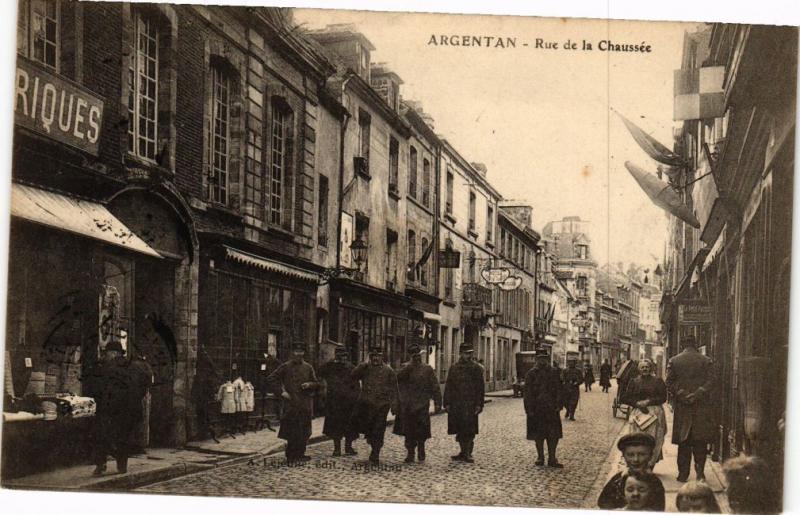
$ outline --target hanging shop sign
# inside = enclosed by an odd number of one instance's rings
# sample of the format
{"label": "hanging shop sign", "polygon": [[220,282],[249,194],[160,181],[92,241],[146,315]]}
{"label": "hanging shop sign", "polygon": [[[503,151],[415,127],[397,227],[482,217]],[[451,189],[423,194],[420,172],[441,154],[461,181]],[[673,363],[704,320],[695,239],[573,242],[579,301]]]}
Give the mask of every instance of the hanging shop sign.
{"label": "hanging shop sign", "polygon": [[498,286],[501,290],[508,291],[516,290],[522,283],[522,278],[515,276],[510,276],[501,283],[498,284]]}
{"label": "hanging shop sign", "polygon": [[703,325],[711,323],[711,307],[703,304],[680,304],[678,307],[678,321],[680,325]]}
{"label": "hanging shop sign", "polygon": [[460,268],[460,257],[461,255],[459,251],[449,249],[439,250],[439,259],[438,257],[439,268],[452,268],[456,269]]}
{"label": "hanging shop sign", "polygon": [[492,284],[501,284],[509,278],[510,274],[510,270],[504,267],[496,268],[489,267],[481,270],[481,276],[487,283]]}
{"label": "hanging shop sign", "polygon": [[16,124],[30,130],[97,156],[98,152],[100,131],[102,123],[104,101],[81,86],[51,73],[39,65],[18,55],[17,61],[14,108]]}

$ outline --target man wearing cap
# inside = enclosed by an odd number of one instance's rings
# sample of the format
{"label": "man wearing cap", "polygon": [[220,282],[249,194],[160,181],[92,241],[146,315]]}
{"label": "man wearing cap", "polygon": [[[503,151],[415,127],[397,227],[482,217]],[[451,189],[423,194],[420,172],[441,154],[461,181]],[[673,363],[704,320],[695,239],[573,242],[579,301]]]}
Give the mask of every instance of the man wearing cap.
{"label": "man wearing cap", "polygon": [[387,416],[390,410],[395,414],[397,410],[397,399],[398,395],[396,374],[392,368],[383,362],[383,352],[380,346],[371,346],[369,353],[369,362],[358,365],[352,372],[351,377],[355,380],[361,382],[361,392],[353,416],[355,427],[360,434],[364,434],[367,441],[371,448],[369,462],[376,465],[379,463],[380,453],[384,440]]}
{"label": "man wearing cap", "polygon": [[305,454],[307,443],[311,433],[311,423],[313,412],[313,396],[320,386],[312,366],[304,360],[305,346],[302,342],[293,344],[291,359],[278,367],[266,379],[268,383],[281,384],[284,409],[279,428],[278,437],[287,441],[286,452],[287,463],[295,463],[311,460]]}
{"label": "man wearing cap", "polygon": [[577,368],[575,359],[570,359],[567,364],[567,368],[563,371],[562,378],[563,385],[564,407],[566,408],[565,419],[575,420],[574,416],[580,397],[580,386],[584,381],[583,373]]}
{"label": "man wearing cap", "polygon": [[352,442],[358,438],[358,433],[352,426],[352,414],[360,392],[359,382],[352,377],[353,366],[350,362],[348,350],[344,347],[336,347],[334,360],[324,364],[320,369],[319,374],[322,381],[326,410],[323,433],[333,439],[334,445],[333,457],[341,456],[341,439],[345,438],[345,454],[350,455],[358,454],[352,446]]}
{"label": "man wearing cap", "polygon": [[682,338],[683,351],[669,360],[667,371],[666,385],[674,400],[674,413],[672,435],[672,443],[678,445],[678,481],[686,482],[689,476],[692,456],[694,456],[697,480],[703,480],[707,446],[715,437],[715,423],[713,417],[714,411],[711,405],[711,393],[714,383],[714,373],[712,360],[698,352],[694,336],[688,335]]}
{"label": "man wearing cap", "polygon": [[96,404],[95,427],[95,443],[94,462],[96,467],[93,473],[97,477],[106,471],[107,456],[111,454],[116,459],[118,473],[126,473],[128,458],[131,452],[131,440],[142,416],[141,404],[145,392],[139,387],[138,374],[124,357],[124,350],[118,341],[113,340],[106,345],[102,362],[88,372],[86,378],[93,386],[92,391]]}
{"label": "man wearing cap", "polygon": [[[648,472],[648,465],[655,446],[655,439],[647,433],[636,432],[623,435],[616,445],[621,452],[626,464],[626,470],[622,470],[613,475],[603,488],[597,503],[599,508],[609,510],[615,510],[626,506],[624,491],[624,484],[625,476],[631,472]],[[657,491],[651,493],[650,498],[652,504],[647,507],[647,511],[665,511],[665,492],[663,486],[659,480]]]}
{"label": "man wearing cap", "polygon": [[544,466],[544,443],[547,442],[548,460],[546,465],[556,468],[562,468],[556,457],[556,451],[558,440],[562,438],[562,428],[559,414],[561,382],[558,372],[550,366],[549,353],[546,349],[538,349],[536,353],[536,363],[527,373],[525,378],[524,405],[527,417],[527,439],[535,441],[537,452],[536,466]]}
{"label": "man wearing cap", "polygon": [[405,462],[410,463],[414,462],[416,448],[419,462],[426,460],[425,441],[431,437],[429,406],[432,399],[437,414],[441,409],[442,399],[440,388],[434,370],[430,365],[421,363],[423,352],[417,344],[411,344],[408,350],[411,359],[401,367],[397,374],[399,393],[398,411],[393,430],[394,434],[405,436],[405,446],[407,450],[407,456]]}
{"label": "man wearing cap", "polygon": [[448,413],[448,434],[455,435],[460,447],[460,452],[451,458],[456,461],[474,462],[472,454],[474,446],[474,439],[478,431],[479,414],[482,412],[484,404],[484,369],[472,359],[473,349],[472,344],[464,343],[460,347],[460,356],[459,361],[452,365],[448,372],[443,399],[443,405]]}

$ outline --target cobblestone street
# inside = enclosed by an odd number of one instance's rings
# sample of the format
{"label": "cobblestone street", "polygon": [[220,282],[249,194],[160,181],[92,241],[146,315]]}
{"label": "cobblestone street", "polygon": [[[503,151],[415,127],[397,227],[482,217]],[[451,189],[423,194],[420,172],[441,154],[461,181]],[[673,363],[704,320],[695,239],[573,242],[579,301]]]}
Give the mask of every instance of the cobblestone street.
{"label": "cobblestone street", "polygon": [[598,475],[604,472],[609,450],[624,421],[612,418],[611,405],[615,390],[605,395],[596,387],[593,392],[582,394],[575,422],[563,421],[564,436],[558,448],[559,459],[566,467],[560,470],[534,466],[535,444],[525,439],[525,419],[521,399],[495,398],[487,405],[480,419],[480,433],[476,439],[473,464],[451,462],[450,455],[457,453],[457,443],[446,432],[446,414],[432,417],[433,438],[427,444],[428,456],[425,463],[404,464],[403,438],[391,434],[391,427],[387,428],[386,443],[381,458],[382,470],[364,470],[368,447],[362,438],[356,445],[359,456],[330,459],[332,444],[328,441],[310,447],[308,453],[313,459],[304,466],[288,468],[283,464],[283,455],[273,455],[250,463],[216,469],[141,488],[139,492],[218,496],[234,496],[299,499],[340,500],[580,508]]}

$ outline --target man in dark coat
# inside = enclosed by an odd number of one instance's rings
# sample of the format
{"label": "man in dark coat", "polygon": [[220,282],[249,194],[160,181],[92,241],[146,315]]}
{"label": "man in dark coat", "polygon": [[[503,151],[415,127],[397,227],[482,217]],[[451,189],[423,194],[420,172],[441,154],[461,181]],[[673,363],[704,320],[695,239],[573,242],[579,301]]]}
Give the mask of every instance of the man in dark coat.
{"label": "man in dark coat", "polygon": [[398,411],[393,430],[394,434],[405,436],[405,445],[407,452],[405,462],[413,464],[416,447],[419,461],[424,461],[426,457],[425,448],[425,441],[431,437],[429,406],[432,399],[436,414],[441,410],[442,398],[440,387],[434,371],[432,367],[422,363],[422,352],[417,344],[412,344],[408,350],[411,360],[403,365],[397,373],[397,377],[399,393]]}
{"label": "man in dark coat", "polygon": [[563,394],[563,404],[566,409],[565,418],[575,421],[574,415],[580,398],[580,386],[584,380],[583,374],[576,366],[576,361],[573,359],[568,361],[567,368],[562,372]]}
{"label": "man in dark coat", "polygon": [[610,379],[611,379],[612,368],[607,359],[606,359],[600,367],[600,379],[599,383],[602,388],[602,392],[608,393],[611,383]]}
{"label": "man in dark coat", "polygon": [[674,400],[674,413],[672,433],[672,443],[678,445],[678,481],[687,482],[689,475],[692,456],[694,456],[697,479],[703,481],[707,444],[715,439],[715,424],[713,419],[712,398],[711,392],[714,384],[714,373],[712,360],[698,352],[694,337],[689,335],[682,338],[683,351],[669,360],[667,371],[666,385]]}
{"label": "man in dark coat", "polygon": [[322,381],[326,399],[325,406],[326,410],[323,433],[333,439],[334,445],[333,457],[341,456],[341,439],[345,438],[345,454],[350,455],[358,454],[352,446],[352,442],[358,438],[358,432],[352,425],[352,414],[360,392],[359,382],[352,377],[353,367],[349,360],[349,353],[345,347],[336,347],[334,360],[324,364],[320,369],[319,376]]}
{"label": "man in dark coat", "polygon": [[595,380],[592,366],[590,362],[586,360],[584,367],[584,378],[585,392],[591,391],[591,387]]}
{"label": "man in dark coat", "polygon": [[562,428],[559,414],[560,408],[559,402],[561,386],[561,382],[557,371],[550,366],[549,359],[549,352],[545,349],[538,349],[536,353],[536,363],[527,373],[525,379],[524,406],[527,417],[527,439],[535,441],[538,456],[535,462],[537,466],[544,466],[544,442],[547,441],[548,459],[548,466],[556,468],[562,468],[556,457],[556,450],[558,441],[562,436]]}
{"label": "man in dark coat", "polygon": [[478,416],[482,412],[484,404],[484,369],[476,362],[472,360],[473,348],[471,344],[465,343],[460,346],[460,360],[452,365],[447,376],[442,404],[448,413],[448,434],[455,435],[460,447],[460,453],[451,458],[456,461],[475,462],[472,455],[475,435],[478,434]]}
{"label": "man in dark coat", "polygon": [[278,367],[267,378],[268,383],[278,384],[283,388],[284,411],[281,419],[278,437],[287,441],[286,452],[287,463],[308,462],[311,458],[305,455],[308,440],[311,435],[311,423],[313,412],[313,396],[320,386],[313,368],[310,364],[304,361],[305,347],[301,342],[293,345],[291,359]]}
{"label": "man in dark coat", "polygon": [[91,391],[96,403],[95,428],[95,443],[94,462],[96,466],[93,474],[97,476],[102,475],[106,470],[106,460],[110,453],[115,459],[119,473],[126,473],[132,438],[142,416],[142,399],[146,390],[141,388],[139,375],[123,356],[124,350],[118,341],[114,340],[106,345],[103,361],[88,373],[88,378],[92,386]]}
{"label": "man in dark coat", "polygon": [[373,464],[379,463],[381,449],[383,445],[388,412],[397,413],[397,402],[398,394],[396,373],[391,367],[383,362],[383,352],[380,346],[373,346],[370,350],[369,362],[358,365],[353,371],[351,375],[353,379],[361,382],[361,392],[353,416],[354,423],[358,432],[364,435],[371,448],[369,462]]}

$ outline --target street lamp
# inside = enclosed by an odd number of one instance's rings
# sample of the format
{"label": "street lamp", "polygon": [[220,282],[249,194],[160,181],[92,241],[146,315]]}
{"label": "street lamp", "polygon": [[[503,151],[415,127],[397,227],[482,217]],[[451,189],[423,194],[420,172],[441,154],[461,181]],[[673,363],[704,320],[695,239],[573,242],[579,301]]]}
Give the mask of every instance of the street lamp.
{"label": "street lamp", "polygon": [[341,265],[324,269],[321,273],[321,281],[318,286],[322,286],[328,284],[332,280],[341,276],[351,277],[361,270],[362,265],[367,262],[368,250],[368,246],[359,235],[350,245],[351,256],[356,266],[355,268],[342,266]]}

